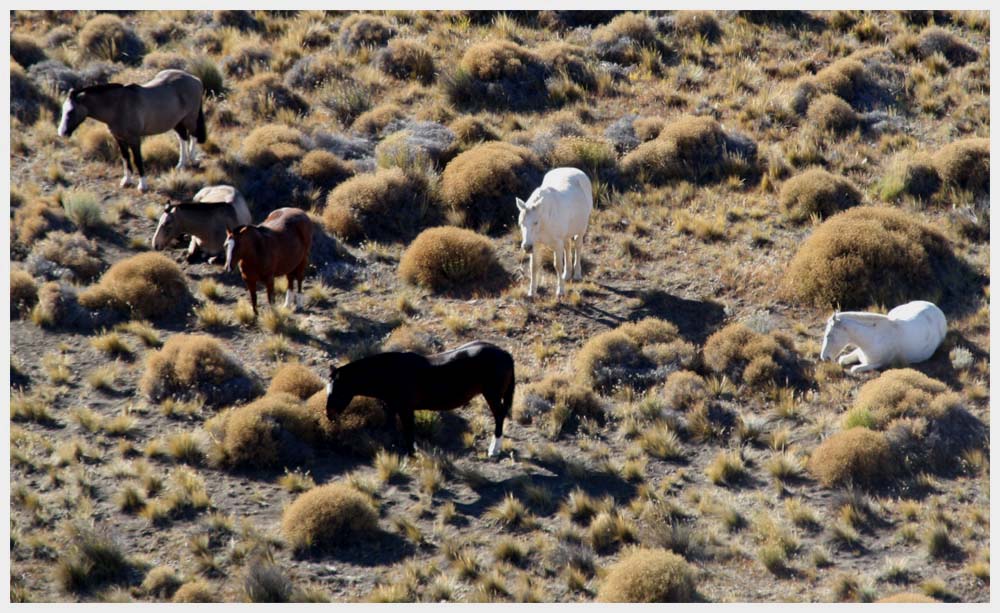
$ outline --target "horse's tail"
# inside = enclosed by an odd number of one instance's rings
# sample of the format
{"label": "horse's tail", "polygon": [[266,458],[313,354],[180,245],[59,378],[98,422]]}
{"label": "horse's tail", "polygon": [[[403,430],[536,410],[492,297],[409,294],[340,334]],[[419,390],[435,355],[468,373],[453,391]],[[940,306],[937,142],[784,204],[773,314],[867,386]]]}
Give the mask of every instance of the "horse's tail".
{"label": "horse's tail", "polygon": [[202,103],[200,106],[194,135],[198,143],[205,144],[207,137],[206,123],[204,115],[204,108]]}

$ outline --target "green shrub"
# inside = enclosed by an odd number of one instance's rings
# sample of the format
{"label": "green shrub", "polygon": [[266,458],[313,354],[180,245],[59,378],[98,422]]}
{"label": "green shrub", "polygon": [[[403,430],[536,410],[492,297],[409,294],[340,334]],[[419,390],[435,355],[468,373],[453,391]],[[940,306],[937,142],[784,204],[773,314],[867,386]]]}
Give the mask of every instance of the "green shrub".
{"label": "green shrub", "polygon": [[91,232],[106,225],[100,203],[94,193],[87,191],[78,191],[74,190],[62,196],[62,204],[66,217],[76,225],[83,232]]}

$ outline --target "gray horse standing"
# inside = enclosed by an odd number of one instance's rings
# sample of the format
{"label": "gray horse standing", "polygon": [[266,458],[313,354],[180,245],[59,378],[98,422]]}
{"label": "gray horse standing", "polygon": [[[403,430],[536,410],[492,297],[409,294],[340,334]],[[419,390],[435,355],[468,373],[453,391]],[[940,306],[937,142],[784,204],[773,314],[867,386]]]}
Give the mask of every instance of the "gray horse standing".
{"label": "gray horse standing", "polygon": [[139,191],[146,189],[141,152],[141,138],[174,130],[179,135],[179,169],[196,160],[195,142],[204,143],[206,139],[206,128],[202,102],[204,88],[199,78],[184,71],[172,69],[160,72],[146,84],[103,84],[70,91],[63,105],[59,136],[69,136],[88,116],[107,124],[119,147],[125,172],[120,186],[125,187],[131,183],[130,166],[139,176]]}

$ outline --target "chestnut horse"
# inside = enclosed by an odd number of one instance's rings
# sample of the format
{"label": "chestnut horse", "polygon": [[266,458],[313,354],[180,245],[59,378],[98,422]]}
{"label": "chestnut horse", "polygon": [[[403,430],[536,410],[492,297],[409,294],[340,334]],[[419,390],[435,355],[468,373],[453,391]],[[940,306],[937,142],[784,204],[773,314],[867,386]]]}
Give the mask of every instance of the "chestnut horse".
{"label": "chestnut horse", "polygon": [[495,422],[494,435],[487,454],[492,458],[500,448],[504,421],[511,409],[515,387],[514,360],[510,353],[488,342],[473,341],[456,349],[429,356],[408,352],[386,352],[360,359],[340,367],[332,366],[327,391],[326,413],[329,419],[334,422],[356,395],[380,399],[386,403],[390,424],[394,415],[399,414],[406,452],[413,453],[416,410],[447,411],[463,406],[476,396],[482,394],[490,408]]}
{"label": "chestnut horse", "polygon": [[227,236],[224,244],[226,256],[225,271],[232,271],[237,265],[249,292],[255,317],[257,313],[257,283],[261,281],[265,284],[269,304],[273,304],[274,292],[274,278],[285,275],[288,282],[285,304],[286,308],[291,301],[299,302],[293,287],[293,280],[298,282],[298,292],[302,293],[302,282],[308,262],[312,241],[313,223],[306,213],[296,208],[281,208],[275,210],[260,225],[243,225],[227,230]]}

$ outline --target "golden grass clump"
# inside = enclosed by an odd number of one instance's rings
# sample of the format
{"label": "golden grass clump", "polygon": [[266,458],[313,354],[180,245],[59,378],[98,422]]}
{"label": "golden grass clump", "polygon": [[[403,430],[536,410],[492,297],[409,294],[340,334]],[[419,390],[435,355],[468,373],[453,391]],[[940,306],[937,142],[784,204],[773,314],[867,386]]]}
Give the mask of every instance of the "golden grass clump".
{"label": "golden grass clump", "polygon": [[279,392],[265,396],[247,405],[226,410],[208,421],[205,427],[220,443],[218,462],[229,467],[269,468],[299,463],[311,455],[311,449],[331,435],[331,429],[324,412],[311,410],[301,399],[291,394]]}
{"label": "golden grass clump", "polygon": [[192,299],[186,283],[186,277],[177,264],[162,254],[146,252],[118,261],[102,275],[98,282],[81,293],[79,299],[82,306],[93,309],[108,307],[126,314],[131,318],[155,320],[184,314]]}
{"label": "golden grass clump", "polygon": [[246,164],[257,167],[264,167],[279,163],[290,164],[302,158],[305,154],[304,135],[296,128],[281,124],[267,124],[254,129],[241,141],[240,156]]}
{"label": "golden grass clump", "polygon": [[142,154],[144,167],[147,171],[160,172],[167,171],[177,165],[179,158],[179,153],[176,138],[169,134],[160,134],[144,140],[142,144]]}
{"label": "golden grass clump", "polygon": [[877,378],[867,382],[859,391],[851,412],[867,416],[870,424],[876,429],[882,429],[893,420],[902,417],[933,417],[932,412],[938,397],[950,391],[947,385],[920,372],[910,368],[886,370]]}
{"label": "golden grass clump", "polygon": [[478,144],[482,142],[498,140],[499,136],[492,126],[480,116],[474,115],[463,115],[450,122],[449,127],[456,136],[457,142],[464,146],[470,146]]}
{"label": "golden grass clump", "polygon": [[819,482],[828,487],[853,484],[868,485],[883,481],[893,475],[895,463],[890,445],[884,433],[861,427],[855,427],[834,434],[827,438],[814,450],[809,459],[808,469]]}
{"label": "golden grass clump", "polygon": [[13,238],[22,245],[29,246],[33,245],[35,241],[45,236],[48,232],[60,229],[69,230],[71,225],[62,208],[51,204],[47,201],[39,199],[30,202],[15,209],[11,225]]}
{"label": "golden grass clump", "polygon": [[809,106],[807,116],[809,122],[824,130],[839,134],[850,132],[857,128],[860,124],[860,116],[846,101],[834,94],[824,94],[813,101]]}
{"label": "golden grass clump", "polygon": [[784,291],[799,301],[824,307],[855,308],[876,304],[898,304],[911,299],[938,300],[945,294],[958,293],[965,281],[961,263],[956,259],[946,238],[935,229],[918,221],[905,212],[885,207],[858,206],[833,216],[820,225],[803,243],[787,268],[784,278]]}
{"label": "golden grass clump", "polygon": [[376,56],[376,66],[385,73],[400,79],[412,79],[428,83],[434,80],[435,64],[430,50],[420,42],[408,39],[394,39],[388,42],[388,46]]}
{"label": "golden grass clump", "polygon": [[597,594],[597,601],[605,602],[657,603],[662,602],[691,602],[696,595],[696,572],[682,556],[667,550],[659,549],[636,548],[623,555],[621,559],[611,566]]}
{"label": "golden grass clump", "polygon": [[256,119],[262,119],[271,120],[275,119],[279,112],[288,112],[298,115],[305,114],[309,109],[308,103],[300,96],[285,85],[278,74],[267,72],[253,76],[242,84],[235,97],[234,102],[236,107],[242,109]]}
{"label": "golden grass clump", "polygon": [[797,379],[793,341],[783,334],[765,334],[754,331],[742,323],[736,322],[725,327],[712,334],[706,341],[703,350],[703,360],[706,367],[713,372],[727,375],[732,381],[741,381],[753,387],[766,383],[784,383],[785,379]]}
{"label": "golden grass clump", "polygon": [[33,253],[47,261],[70,270],[77,280],[89,280],[98,274],[103,266],[103,262],[98,256],[99,250],[96,242],[87,238],[80,233],[68,233],[60,231],[47,233],[45,238],[38,242],[33,249]]}
{"label": "golden grass clump", "polygon": [[302,157],[299,168],[299,175],[303,178],[320,187],[331,188],[351,177],[354,173],[353,166],[332,153],[324,150],[313,150]]}
{"label": "golden grass clump", "polygon": [[822,168],[811,168],[791,178],[783,184],[779,196],[779,201],[788,219],[797,222],[806,222],[814,215],[825,218],[843,210],[861,204],[862,192],[846,177],[832,174]]}
{"label": "golden grass clump", "polygon": [[692,367],[697,356],[695,347],[679,337],[677,327],[668,322],[650,317],[637,322],[630,322],[591,338],[578,352],[573,363],[577,378],[583,385],[604,393],[618,387],[626,386],[640,390],[662,381],[670,371]]}
{"label": "golden grass clump", "polygon": [[662,184],[677,180],[697,182],[719,178],[727,173],[727,138],[720,124],[710,117],[698,116],[684,116],[663,127],[656,139],[641,144],[622,159],[621,166],[623,173],[645,183]]}
{"label": "golden grass clump", "polygon": [[155,402],[159,402],[171,395],[182,396],[200,394],[216,405],[226,404],[236,397],[248,397],[254,386],[239,361],[226,351],[216,339],[205,335],[175,334],[168,339],[161,349],[150,354],[147,358],[144,372],[139,384],[139,390]]}
{"label": "golden grass clump", "polygon": [[25,313],[29,312],[38,300],[38,286],[30,273],[20,269],[12,269],[10,272],[10,310],[11,318],[14,318]]}
{"label": "golden grass clump", "polygon": [[723,33],[720,25],[713,12],[709,11],[679,11],[676,13],[675,30],[683,35],[691,37],[699,36],[708,42],[717,42]]}
{"label": "golden grass clump", "polygon": [[617,165],[617,159],[613,146],[602,140],[591,138],[570,136],[559,139],[555,144],[549,158],[552,167],[570,167],[579,169],[588,174],[592,181],[602,177],[607,177],[613,174]]}
{"label": "golden grass clump", "polygon": [[340,25],[341,45],[351,51],[355,51],[362,47],[375,47],[384,46],[397,32],[387,20],[379,16],[358,12],[348,16]]}
{"label": "golden grass clump", "polygon": [[832,63],[815,74],[812,80],[820,91],[831,93],[844,100],[852,100],[856,97],[858,89],[866,83],[867,76],[864,64],[856,58],[843,58]]}
{"label": "golden grass clump", "polygon": [[417,174],[409,174],[398,168],[389,168],[355,176],[340,184],[329,193],[322,215],[323,223],[328,230],[343,240],[352,241],[370,240],[389,241],[405,240],[412,237],[424,227],[439,220],[439,212],[430,200],[429,187],[424,177]]}
{"label": "golden grass clump", "polygon": [[979,58],[979,54],[975,49],[947,30],[937,26],[930,26],[921,31],[917,40],[915,50],[921,59],[926,59],[938,53],[944,56],[952,66],[961,66],[974,61]]}
{"label": "golden grass clump", "polygon": [[527,148],[500,142],[489,142],[474,147],[460,154],[448,163],[442,175],[441,186],[441,196],[445,204],[464,218],[463,225],[476,229],[484,229],[489,232],[501,231],[516,222],[515,197],[527,198],[542,179],[542,164],[532,151]]}
{"label": "golden grass clump", "polygon": [[404,118],[404,113],[402,109],[399,105],[392,103],[387,103],[376,107],[361,114],[356,118],[352,125],[352,129],[360,134],[375,135],[379,133],[392,122]]}
{"label": "golden grass clump", "polygon": [[531,52],[523,47],[513,42],[504,40],[495,40],[471,45],[466,51],[461,60],[460,66],[477,79],[484,81],[496,81],[506,78],[517,78],[522,74],[528,64],[537,60]]}
{"label": "golden grass clump", "polygon": [[95,122],[82,124],[75,133],[78,142],[82,152],[86,158],[111,162],[116,162],[120,160],[120,150],[109,130],[104,126]]}
{"label": "golden grass clump", "polygon": [[207,603],[216,602],[217,598],[214,588],[207,582],[201,579],[198,579],[185,583],[178,588],[174,594],[171,601],[174,603]]}
{"label": "golden grass clump", "polygon": [[143,41],[118,17],[107,12],[96,16],[89,20],[80,31],[78,39],[79,48],[84,56],[114,62],[122,62],[132,64],[140,63],[146,50]]}
{"label": "golden grass clump", "polygon": [[934,155],[933,162],[942,180],[946,186],[952,186],[978,194],[989,194],[990,166],[990,142],[988,138],[975,138],[957,141],[943,147]]}
{"label": "golden grass clump", "polygon": [[491,240],[487,237],[465,229],[453,227],[434,227],[421,232],[407,248],[400,259],[399,276],[405,282],[439,292],[477,290],[488,290],[507,285],[508,276],[498,260]]}
{"label": "golden grass clump", "polygon": [[281,366],[275,373],[267,391],[267,395],[282,393],[290,394],[302,400],[306,399],[325,388],[325,382],[309,368],[299,363],[292,362]]}
{"label": "golden grass clump", "polygon": [[703,378],[695,372],[684,370],[671,373],[668,377],[664,386],[664,399],[669,407],[676,410],[687,410],[708,398],[708,388]]}
{"label": "golden grass clump", "polygon": [[601,59],[622,64],[635,64],[640,61],[642,49],[647,48],[659,48],[660,44],[655,27],[651,19],[642,14],[630,12],[620,14],[606,24],[595,28],[591,37],[591,41],[598,55]]}
{"label": "golden grass clump", "polygon": [[891,162],[887,171],[879,183],[879,197],[888,202],[893,202],[905,195],[920,199],[927,199],[934,195],[941,187],[942,181],[932,157],[926,154],[904,154],[896,158]]}
{"label": "golden grass clump", "polygon": [[296,551],[312,549],[331,549],[349,540],[370,537],[378,532],[378,517],[372,505],[362,493],[344,483],[336,482],[314,488],[299,496],[283,513],[281,527],[283,536]]}
{"label": "golden grass clump", "polygon": [[578,423],[580,419],[592,419],[602,423],[605,418],[605,405],[592,389],[563,374],[552,374],[542,380],[525,387],[521,402],[514,407],[513,416],[521,425],[537,424],[544,418],[549,419],[546,425],[550,427],[547,433],[551,438],[557,437],[571,418]]}

